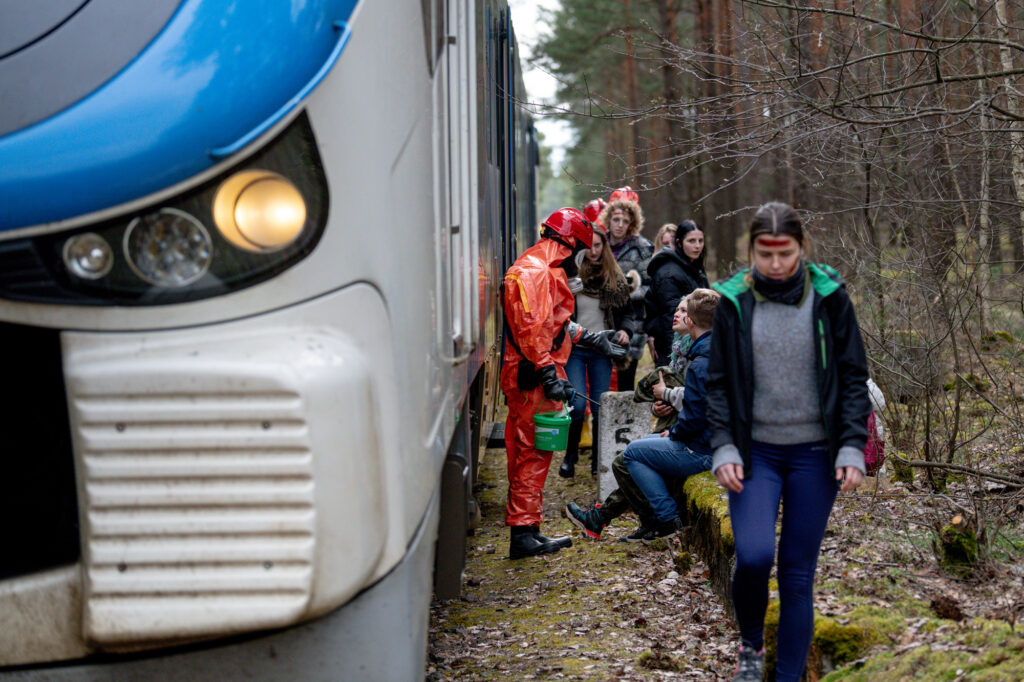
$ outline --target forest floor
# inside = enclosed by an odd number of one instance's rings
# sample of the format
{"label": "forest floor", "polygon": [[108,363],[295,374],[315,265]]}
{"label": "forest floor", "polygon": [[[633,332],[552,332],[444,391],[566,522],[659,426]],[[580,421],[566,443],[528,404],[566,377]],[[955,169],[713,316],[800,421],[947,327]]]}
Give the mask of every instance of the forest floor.
{"label": "forest floor", "polygon": [[[519,680],[542,679],[603,680],[729,680],[734,667],[737,636],[730,612],[712,590],[704,563],[683,553],[676,540],[656,548],[617,541],[634,529],[637,519],[627,514],[605,530],[600,541],[587,540],[563,516],[566,501],[589,504],[596,500],[596,481],[583,466],[574,480],[563,480],[556,474],[561,454],[556,452],[545,488],[543,532],[551,537],[572,534],[574,546],[551,555],[515,561],[508,560],[508,531],[503,522],[506,482],[504,450],[492,448],[484,453],[476,494],[484,516],[470,543],[462,598],[432,604],[427,680]],[[944,495],[933,494],[921,484],[892,483],[882,476],[837,499],[819,561],[815,599],[816,635],[807,679],[848,680],[1024,680],[1024,619],[1024,506],[1020,491],[977,480],[952,480]],[[956,517],[986,523],[990,550],[982,563],[961,575],[941,567],[934,545],[940,528]],[[1024,452],[1019,444],[991,441],[978,447],[1000,460],[998,470],[1024,476]]]}

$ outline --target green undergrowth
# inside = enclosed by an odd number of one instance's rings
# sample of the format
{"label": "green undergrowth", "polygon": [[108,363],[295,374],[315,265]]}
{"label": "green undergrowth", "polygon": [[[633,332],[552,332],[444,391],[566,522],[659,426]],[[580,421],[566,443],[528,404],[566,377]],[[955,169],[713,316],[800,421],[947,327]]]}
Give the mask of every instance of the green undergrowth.
{"label": "green undergrowth", "polygon": [[936,629],[946,629],[950,633],[939,642],[886,651],[873,656],[867,656],[822,678],[826,681],[866,682],[876,680],[950,680],[980,682],[1016,682],[1024,679],[1024,636],[1012,630],[1007,623],[978,619],[962,625],[949,621],[935,620]]}

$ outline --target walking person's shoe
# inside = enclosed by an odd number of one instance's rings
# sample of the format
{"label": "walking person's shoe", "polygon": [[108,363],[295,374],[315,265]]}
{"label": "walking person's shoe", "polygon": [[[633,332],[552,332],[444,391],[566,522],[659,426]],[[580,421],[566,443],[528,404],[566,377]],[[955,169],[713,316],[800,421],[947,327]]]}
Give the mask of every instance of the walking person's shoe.
{"label": "walking person's shoe", "polygon": [[653,531],[653,527],[656,522],[645,519],[641,519],[640,524],[631,534],[619,538],[619,542],[632,542],[630,543],[642,542],[644,537]]}
{"label": "walking person's shoe", "polygon": [[670,536],[679,532],[682,527],[682,523],[680,517],[675,517],[667,521],[658,521],[652,526],[648,532],[641,537],[641,541],[648,544],[659,538],[664,538]]}
{"label": "walking person's shoe", "polygon": [[565,507],[568,519],[584,533],[588,537],[595,540],[599,539],[602,531],[606,524],[602,521],[597,506],[588,509],[584,509],[572,502],[568,502]]}
{"label": "walking person's shoe", "polygon": [[548,538],[540,534],[538,526],[512,526],[511,532],[509,558],[514,560],[534,556],[556,552],[563,548],[571,547],[572,543],[571,538],[567,537],[557,538]]}
{"label": "walking person's shoe", "polygon": [[764,648],[762,647],[760,651],[756,651],[752,648],[741,645],[739,649],[738,663],[734,673],[733,682],[762,682],[764,671]]}

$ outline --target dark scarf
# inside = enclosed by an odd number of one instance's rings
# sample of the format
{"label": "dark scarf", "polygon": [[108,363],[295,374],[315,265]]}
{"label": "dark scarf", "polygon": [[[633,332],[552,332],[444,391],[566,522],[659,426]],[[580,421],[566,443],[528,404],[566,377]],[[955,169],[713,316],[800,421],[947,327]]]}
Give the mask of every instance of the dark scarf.
{"label": "dark scarf", "polygon": [[625,306],[629,299],[629,288],[624,278],[611,275],[605,277],[602,271],[601,262],[593,263],[585,259],[580,267],[580,275],[584,287],[582,293],[599,299],[601,310],[613,310]]}
{"label": "dark scarf", "polygon": [[791,305],[798,305],[803,297],[806,276],[804,264],[802,260],[795,273],[786,279],[780,280],[769,279],[759,273],[756,268],[752,269],[754,287],[758,293],[771,301]]}
{"label": "dark scarf", "polygon": [[621,254],[627,247],[633,243],[635,236],[627,236],[624,240],[614,245],[611,243],[609,238],[608,246],[617,260]]}

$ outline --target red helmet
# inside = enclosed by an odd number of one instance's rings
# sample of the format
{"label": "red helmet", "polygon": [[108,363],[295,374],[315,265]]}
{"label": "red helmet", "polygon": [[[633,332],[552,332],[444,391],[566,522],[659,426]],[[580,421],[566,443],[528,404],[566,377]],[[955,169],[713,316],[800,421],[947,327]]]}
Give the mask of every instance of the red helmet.
{"label": "red helmet", "polygon": [[584,209],[584,215],[591,223],[597,223],[601,212],[606,207],[606,203],[602,198],[597,198],[587,203]]}
{"label": "red helmet", "polygon": [[577,243],[581,243],[589,248],[592,244],[593,232],[591,225],[582,212],[574,208],[561,208],[552,213],[541,225],[548,227],[559,235],[566,238],[575,238]]}
{"label": "red helmet", "polygon": [[637,193],[628,186],[624,186],[613,191],[609,198],[609,202],[619,199],[639,203],[639,198]]}

